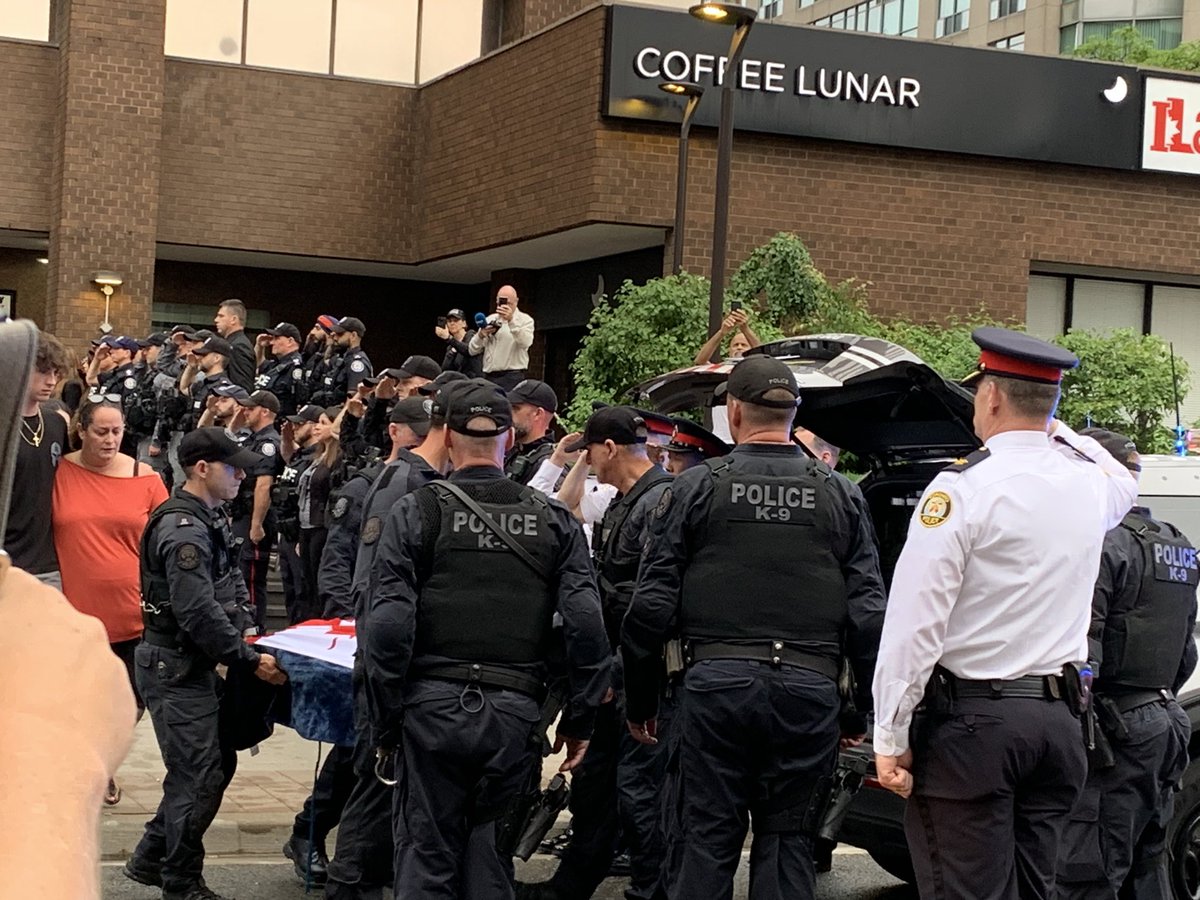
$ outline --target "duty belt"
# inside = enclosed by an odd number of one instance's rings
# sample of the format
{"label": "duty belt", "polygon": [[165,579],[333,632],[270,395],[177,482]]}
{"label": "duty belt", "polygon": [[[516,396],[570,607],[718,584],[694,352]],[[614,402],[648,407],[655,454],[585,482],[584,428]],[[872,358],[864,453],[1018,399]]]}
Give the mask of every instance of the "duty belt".
{"label": "duty belt", "polygon": [[1106,693],[1101,695],[1114,703],[1120,713],[1125,713],[1141,707],[1157,703],[1167,703],[1175,699],[1172,692],[1166,689],[1152,690],[1147,689],[1125,693]]}
{"label": "duty belt", "polygon": [[999,680],[975,681],[953,678],[952,689],[956,698],[977,698],[1000,699],[1018,698],[1052,700],[1062,700],[1066,699],[1062,675],[1047,675],[1045,676],[1027,676],[1010,680]]}
{"label": "duty belt", "polygon": [[415,678],[431,678],[514,691],[526,694],[541,702],[546,691],[543,679],[502,666],[483,664],[462,663],[435,665],[419,668],[414,672]]}
{"label": "duty belt", "polygon": [[839,664],[827,657],[801,651],[787,646],[784,641],[768,640],[744,644],[705,640],[690,640],[686,646],[686,658],[689,664],[707,660],[724,659],[734,659],[764,662],[776,667],[785,665],[811,670],[837,681],[839,674]]}
{"label": "duty belt", "polygon": [[175,637],[147,630],[143,634],[143,639],[145,643],[155,647],[177,651],[182,649],[182,643]]}

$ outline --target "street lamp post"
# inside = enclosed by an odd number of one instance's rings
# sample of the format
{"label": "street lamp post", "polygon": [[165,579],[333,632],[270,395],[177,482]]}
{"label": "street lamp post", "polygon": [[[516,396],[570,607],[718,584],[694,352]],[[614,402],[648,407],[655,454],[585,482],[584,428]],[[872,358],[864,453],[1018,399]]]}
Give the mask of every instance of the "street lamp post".
{"label": "street lamp post", "polygon": [[677,179],[673,236],[673,274],[677,275],[682,271],[686,205],[688,156],[688,141],[692,119],[703,93],[703,87],[696,84],[680,82],[668,82],[659,85],[660,89],[668,93],[687,98],[681,124],[678,152]]}
{"label": "street lamp post", "polygon": [[756,10],[731,3],[702,3],[690,8],[689,13],[701,20],[734,26],[734,30],[721,83],[722,92],[717,153],[708,332],[710,336],[718,332],[722,321],[731,161],[732,154],[734,102],[737,73],[744,44],[756,16]]}

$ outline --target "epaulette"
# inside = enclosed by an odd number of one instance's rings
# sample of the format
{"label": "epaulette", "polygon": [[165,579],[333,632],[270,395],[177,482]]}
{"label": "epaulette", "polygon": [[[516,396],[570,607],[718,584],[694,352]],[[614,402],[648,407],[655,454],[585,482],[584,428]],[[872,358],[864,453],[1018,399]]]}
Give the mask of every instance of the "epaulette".
{"label": "epaulette", "polygon": [[960,458],[953,463],[943,469],[943,471],[956,472],[961,472],[989,458],[991,452],[985,447],[971,453],[964,458]]}

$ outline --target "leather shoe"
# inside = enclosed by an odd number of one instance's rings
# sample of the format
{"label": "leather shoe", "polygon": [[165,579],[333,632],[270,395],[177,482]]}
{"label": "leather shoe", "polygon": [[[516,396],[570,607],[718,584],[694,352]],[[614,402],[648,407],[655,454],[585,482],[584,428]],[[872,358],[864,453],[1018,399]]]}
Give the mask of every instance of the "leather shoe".
{"label": "leather shoe", "polygon": [[163,883],[162,879],[161,866],[153,864],[143,858],[131,856],[126,862],[123,868],[123,874],[128,878],[143,885],[154,887],[161,887]]}
{"label": "leather shoe", "polygon": [[325,884],[328,876],[328,858],[324,849],[320,844],[310,845],[307,839],[293,835],[283,847],[283,855],[294,862],[294,872],[303,882],[309,880],[315,885]]}

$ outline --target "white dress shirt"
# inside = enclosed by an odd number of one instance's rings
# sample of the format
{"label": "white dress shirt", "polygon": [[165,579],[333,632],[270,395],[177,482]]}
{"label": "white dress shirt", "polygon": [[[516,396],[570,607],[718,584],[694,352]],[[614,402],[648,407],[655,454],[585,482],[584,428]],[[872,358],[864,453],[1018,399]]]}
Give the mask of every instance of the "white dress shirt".
{"label": "white dress shirt", "polygon": [[1042,431],[1009,431],[993,436],[986,444],[991,456],[961,471],[943,471],[929,484],[914,515],[893,577],[874,680],[875,715],[874,748],[877,754],[897,756],[909,747],[909,725],[936,664],[967,680],[1008,679],[1059,672],[1065,663],[1086,661],[1093,592],[1104,536],[1129,511],[1137,496],[1137,480],[1093,439],[1079,436],[1059,422],[1052,438]]}
{"label": "white dress shirt", "polygon": [[520,310],[514,310],[511,321],[498,320],[498,330],[493,334],[486,333],[482,328],[475,332],[468,344],[470,355],[482,355],[482,371],[486,373],[528,369],[529,351],[535,334],[535,323],[533,318]]}
{"label": "white dress shirt", "polygon": [[[585,481],[584,490],[580,502],[580,510],[583,517],[582,525],[590,546],[593,526],[599,523],[608,507],[618,492],[614,486],[600,483],[594,475],[589,474]],[[527,485],[555,499],[559,499],[555,488],[565,468],[557,465],[546,459],[541,464]]]}

